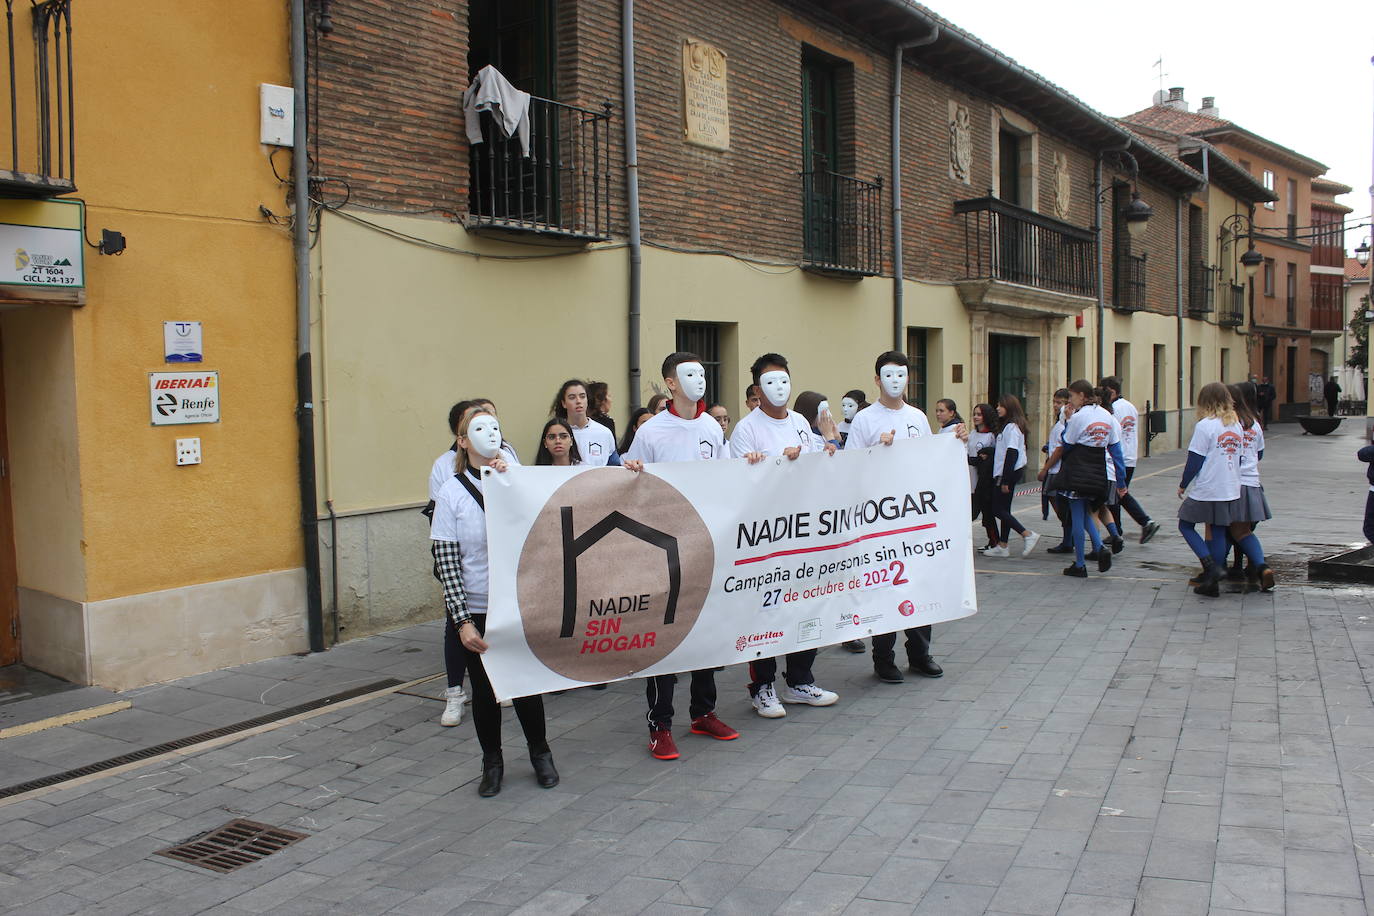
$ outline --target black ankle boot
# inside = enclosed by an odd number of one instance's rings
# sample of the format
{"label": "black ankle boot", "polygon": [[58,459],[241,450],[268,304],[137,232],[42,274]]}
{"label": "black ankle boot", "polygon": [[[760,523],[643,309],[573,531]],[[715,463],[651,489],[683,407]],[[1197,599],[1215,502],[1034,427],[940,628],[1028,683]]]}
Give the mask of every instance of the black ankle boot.
{"label": "black ankle boot", "polygon": [[1195,594],[1214,598],[1220,595],[1219,583],[1225,574],[1224,569],[1215,564],[1212,559],[1209,557],[1202,560],[1203,570],[1197,581],[1198,583],[1193,590]]}
{"label": "black ankle boot", "polygon": [[559,782],[559,775],[554,765],[553,759],[550,751],[546,748],[540,752],[531,752],[530,759],[539,785],[544,788],[551,788],[557,786]]}
{"label": "black ankle boot", "polygon": [[478,790],[479,797],[492,797],[500,793],[503,776],[503,758],[500,752],[492,754],[484,754],[482,765],[482,775]]}

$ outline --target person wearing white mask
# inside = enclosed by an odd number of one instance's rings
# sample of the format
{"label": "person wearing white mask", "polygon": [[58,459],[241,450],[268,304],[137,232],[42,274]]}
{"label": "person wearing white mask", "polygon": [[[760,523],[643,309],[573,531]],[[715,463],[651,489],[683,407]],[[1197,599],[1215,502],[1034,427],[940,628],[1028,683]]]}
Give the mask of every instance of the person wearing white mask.
{"label": "person wearing white mask", "polygon": [[[645,464],[661,462],[723,459],[727,457],[721,424],[705,411],[706,373],[700,357],[691,352],[676,352],[666,357],[662,365],[662,377],[672,397],[666,409],[654,415],[640,426],[624,459],[627,467],[637,471]],[[650,734],[649,751],[656,759],[671,760],[680,756],[671,732],[674,711],[673,698],[677,675],[669,674],[646,678],[647,720]],[[717,694],[713,669],[702,669],[691,672],[690,699],[691,732],[721,740],[733,740],[740,734],[715,715]]]}
{"label": "person wearing white mask", "polygon": [[842,420],[837,426],[842,448],[847,440],[852,421],[857,414],[868,405],[865,392],[859,389],[847,391],[841,401],[842,415]]}
{"label": "person wearing white mask", "polygon": [[[824,451],[832,456],[837,447],[813,432],[809,420],[787,407],[791,397],[791,381],[787,360],[779,354],[768,353],[759,357],[751,367],[752,376],[763,393],[763,402],[736,425],[731,440],[731,455],[736,458],[785,457],[795,461],[803,452]],[[817,685],[811,670],[818,650],[808,649],[786,654],[785,684],[780,697],[775,685],[778,664],[776,658],[760,658],[749,663],[751,701],[757,713],[764,718],[777,718],[787,715],[783,703],[828,706],[838,701],[838,695]]]}
{"label": "person wearing white mask", "polygon": [[[875,360],[875,379],[880,391],[879,401],[860,411],[851,423],[845,449],[864,449],[879,445],[890,446],[896,439],[917,438],[934,434],[925,413],[904,401],[909,375],[909,357],[898,351],[887,351]],[[906,629],[906,647],[910,671],[926,677],[936,678],[943,675],[943,670],[930,656],[931,625]],[[875,675],[886,683],[901,683],[905,678],[895,664],[896,633],[875,635],[872,640],[872,654]],[[966,441],[968,432],[961,426],[956,428],[956,434]]]}
{"label": "person wearing white mask", "polygon": [[[500,791],[503,778],[503,761],[501,739],[501,712],[481,659],[488,646],[484,639],[488,599],[489,575],[483,481],[479,468],[489,467],[501,474],[509,467],[501,452],[502,437],[498,419],[483,407],[470,411],[458,425],[454,475],[445,482],[438,495],[431,531],[431,545],[436,574],[443,586],[447,626],[455,630],[464,650],[472,692],[472,713],[474,728],[483,751],[482,772],[477,794],[491,798]],[[523,730],[538,784],[547,789],[558,784],[559,779],[547,742],[542,698],[537,695],[515,699],[511,702]]]}

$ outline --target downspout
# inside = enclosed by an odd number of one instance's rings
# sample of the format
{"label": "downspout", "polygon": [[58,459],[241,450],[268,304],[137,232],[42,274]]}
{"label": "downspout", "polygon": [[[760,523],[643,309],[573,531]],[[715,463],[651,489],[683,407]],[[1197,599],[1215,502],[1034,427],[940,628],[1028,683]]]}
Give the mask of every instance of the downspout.
{"label": "downspout", "polygon": [[921,39],[896,45],[893,54],[892,120],[891,135],[891,181],[893,232],[893,271],[894,275],[893,298],[893,349],[902,353],[905,349],[903,218],[901,169],[901,105],[903,58],[906,50],[931,44],[940,36],[940,24],[932,24],[932,31]]}
{"label": "downspout", "polygon": [[640,406],[641,360],[641,342],[640,338],[642,263],[639,187],[637,152],[637,123],[634,33],[634,0],[622,0],[622,41],[623,101],[625,125],[625,160],[628,230],[629,276],[628,303],[628,367],[629,405],[632,412]]}
{"label": "downspout", "polygon": [[293,239],[298,356],[296,366],[298,453],[298,471],[306,585],[306,612],[308,643],[311,652],[324,651],[323,619],[316,491],[310,319],[309,206],[309,179],[307,158],[306,49],[304,0],[291,0],[291,66],[294,89],[292,170],[293,194]]}
{"label": "downspout", "polygon": [[1183,233],[1184,199],[1180,196],[1176,201],[1176,295],[1177,341],[1178,360],[1177,365],[1177,402],[1178,412],[1177,431],[1178,447],[1183,448],[1182,435],[1185,375],[1184,370],[1184,272]]}

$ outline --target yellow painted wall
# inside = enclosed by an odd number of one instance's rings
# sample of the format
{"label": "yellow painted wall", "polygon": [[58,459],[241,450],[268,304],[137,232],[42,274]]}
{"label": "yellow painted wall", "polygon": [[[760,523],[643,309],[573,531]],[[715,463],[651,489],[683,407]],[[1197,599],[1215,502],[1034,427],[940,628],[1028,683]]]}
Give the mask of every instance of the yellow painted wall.
{"label": "yellow painted wall", "polygon": [[[445,421],[450,404],[461,398],[484,395],[496,400],[506,436],[530,462],[557,386],[568,376],[609,380],[618,424],[627,418],[626,250],[620,245],[567,257],[517,262],[484,260],[398,241],[334,214],[326,214],[319,251],[323,317],[317,328],[317,393],[327,422],[320,423],[321,504],[330,497],[341,514],[424,502],[430,463],[452,441]],[[838,414],[839,400],[850,387],[874,391],[872,362],[891,342],[892,280],[841,281],[781,268],[748,266],[727,257],[644,249],[641,404],[661,385],[660,361],[676,348],[676,320],[733,323],[723,340],[722,393],[733,418],[741,417],[750,364],[759,354],[776,349],[791,362],[795,392],[813,389],[827,394]],[[907,282],[908,325],[940,331],[930,356],[931,379],[949,379],[948,363],[968,351],[968,321],[951,287]],[[491,254],[540,255],[552,249],[485,240],[445,221],[365,213],[362,218],[452,247]],[[965,404],[969,385],[931,384],[930,400],[947,395]]]}
{"label": "yellow painted wall", "polygon": [[[89,235],[108,227],[125,233],[129,249],[119,258],[87,253],[87,305],[72,314],[87,583],[83,600],[91,601],[300,566],[294,427],[295,330],[290,235],[259,218],[259,203],[284,213],[284,188],[274,178],[258,134],[259,82],[289,83],[286,4],[273,0],[234,3],[231,23],[222,4],[160,3],[94,4],[81,8],[74,30],[78,96],[78,188],[88,204]],[[147,372],[180,368],[218,369],[222,377],[222,423],[150,427]],[[164,320],[204,321],[206,361],[198,368],[163,364]],[[174,439],[200,436],[205,462],[192,468],[174,466]]]}

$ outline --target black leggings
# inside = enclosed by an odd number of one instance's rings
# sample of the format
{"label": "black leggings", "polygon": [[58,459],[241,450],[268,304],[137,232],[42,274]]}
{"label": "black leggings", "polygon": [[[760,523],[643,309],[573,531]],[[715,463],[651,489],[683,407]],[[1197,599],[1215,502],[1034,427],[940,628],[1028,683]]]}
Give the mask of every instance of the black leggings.
{"label": "black leggings", "polygon": [[451,617],[445,609],[444,659],[447,678],[447,686],[451,688],[460,687],[467,667],[466,654]]}
{"label": "black leggings", "polygon": [[[1011,506],[1016,486],[1020,484],[1022,472],[1018,470],[1003,475],[1001,484],[994,488],[991,507],[995,518],[1000,522],[1000,530],[999,543],[1004,543],[1008,541],[1011,529],[1022,535],[1027,529],[1011,514]],[[1001,491],[1003,486],[1007,487],[1008,492]]]}
{"label": "black leggings", "polygon": [[[463,647],[471,688],[472,721],[484,754],[501,754],[501,711],[479,655]],[[542,695],[514,698],[512,705],[520,723],[531,754],[548,752],[545,727],[545,718]],[[472,619],[480,634],[485,635],[486,614],[475,614]]]}

